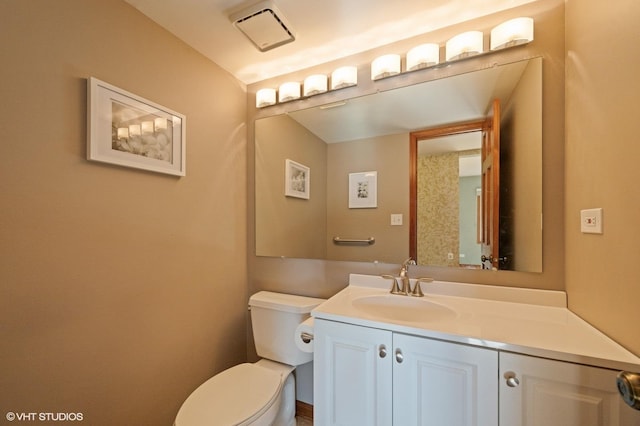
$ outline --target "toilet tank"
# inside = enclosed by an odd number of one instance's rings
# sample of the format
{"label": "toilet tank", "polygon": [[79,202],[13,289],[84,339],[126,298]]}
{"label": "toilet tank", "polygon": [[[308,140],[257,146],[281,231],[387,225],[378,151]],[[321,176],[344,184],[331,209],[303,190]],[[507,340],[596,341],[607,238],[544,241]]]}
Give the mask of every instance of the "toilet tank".
{"label": "toilet tank", "polygon": [[309,317],[312,309],[326,300],[322,299],[272,292],[262,291],[251,296],[249,302],[254,339],[257,353],[260,357],[294,366],[306,363],[313,359],[313,354],[301,351],[295,344],[295,333],[297,326]]}

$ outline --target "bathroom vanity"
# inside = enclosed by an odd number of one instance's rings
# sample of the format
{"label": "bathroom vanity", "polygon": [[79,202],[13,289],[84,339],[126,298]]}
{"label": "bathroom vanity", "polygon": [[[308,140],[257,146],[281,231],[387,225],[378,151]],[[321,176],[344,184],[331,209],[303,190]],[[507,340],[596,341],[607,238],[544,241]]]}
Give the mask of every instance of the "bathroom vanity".
{"label": "bathroom vanity", "polygon": [[426,296],[421,298],[389,294],[390,281],[379,277],[353,274],[349,286],[314,310],[314,420],[318,425],[463,425],[494,426],[498,425],[581,426],[589,425],[624,426],[640,425],[640,413],[626,405],[617,393],[616,377],[621,370],[640,371],[640,359],[589,325],[566,308],[566,298],[563,292],[436,282],[421,285]]}

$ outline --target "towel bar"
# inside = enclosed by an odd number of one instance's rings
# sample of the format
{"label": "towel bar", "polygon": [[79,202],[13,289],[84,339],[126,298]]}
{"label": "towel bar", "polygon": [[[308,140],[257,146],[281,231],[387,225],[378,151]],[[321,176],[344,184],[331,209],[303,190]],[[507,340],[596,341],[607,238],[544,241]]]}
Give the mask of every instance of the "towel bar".
{"label": "towel bar", "polygon": [[354,239],[342,238],[337,236],[333,238],[333,240],[335,244],[356,244],[371,245],[375,243],[375,239],[374,237],[370,237],[366,239]]}

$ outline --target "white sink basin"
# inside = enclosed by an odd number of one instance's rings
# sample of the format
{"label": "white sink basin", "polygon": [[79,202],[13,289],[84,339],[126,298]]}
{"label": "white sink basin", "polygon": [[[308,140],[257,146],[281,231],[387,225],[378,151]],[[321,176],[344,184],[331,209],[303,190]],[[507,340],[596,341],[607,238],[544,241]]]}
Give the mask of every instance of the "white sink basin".
{"label": "white sink basin", "polygon": [[416,322],[421,323],[439,321],[446,319],[452,319],[457,316],[457,312],[448,307],[425,298],[389,294],[385,295],[380,295],[364,296],[356,298],[352,301],[352,306],[356,309],[372,317],[382,320],[396,320],[408,322]]}

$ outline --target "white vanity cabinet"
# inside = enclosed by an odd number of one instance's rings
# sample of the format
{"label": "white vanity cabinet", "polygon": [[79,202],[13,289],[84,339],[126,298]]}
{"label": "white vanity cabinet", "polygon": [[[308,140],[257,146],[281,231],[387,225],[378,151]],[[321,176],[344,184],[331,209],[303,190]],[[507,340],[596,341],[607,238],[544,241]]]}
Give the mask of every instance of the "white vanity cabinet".
{"label": "white vanity cabinet", "polygon": [[640,426],[640,413],[627,406],[619,396],[616,386],[617,371],[511,353],[500,353],[500,425],[521,426]]}
{"label": "white vanity cabinet", "polygon": [[512,353],[438,340],[341,322],[316,319],[314,327],[314,424],[321,426],[393,425],[472,426],[640,426],[640,413],[625,405],[616,388],[616,376],[618,371]]}
{"label": "white vanity cabinet", "polygon": [[498,419],[498,355],[497,351],[417,337],[389,331],[317,319],[314,326],[314,420],[317,425],[399,425],[496,426]]}
{"label": "white vanity cabinet", "polygon": [[496,378],[498,371],[498,353],[492,350],[412,336],[393,332],[393,425],[466,426],[496,426],[498,421],[498,384]]}
{"label": "white vanity cabinet", "polygon": [[314,424],[320,426],[389,425],[480,426],[640,426],[640,412],[626,405],[618,393],[616,379],[620,370],[640,373],[640,358],[616,343],[566,308],[566,295],[561,292],[444,282],[434,282],[422,290],[429,294],[421,298],[389,295],[389,280],[376,276],[351,274],[347,287],[314,309]]}
{"label": "white vanity cabinet", "polygon": [[351,325],[332,321],[316,320],[314,324],[314,425],[380,426],[392,424],[392,332],[378,329]]}

